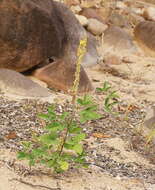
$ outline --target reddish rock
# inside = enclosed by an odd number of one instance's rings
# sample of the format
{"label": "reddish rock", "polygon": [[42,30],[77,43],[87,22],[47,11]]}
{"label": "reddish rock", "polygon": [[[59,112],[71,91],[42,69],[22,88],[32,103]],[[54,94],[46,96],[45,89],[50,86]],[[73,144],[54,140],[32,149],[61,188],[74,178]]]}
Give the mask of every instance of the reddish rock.
{"label": "reddish rock", "polygon": [[111,54],[110,55],[106,55],[104,59],[104,63],[110,65],[117,65],[121,64],[121,60],[118,56]]}
{"label": "reddish rock", "polygon": [[[64,91],[68,93],[70,93],[70,91],[73,85],[73,82],[75,78],[76,65],[74,64],[70,65],[61,60],[54,62],[42,68],[38,69],[34,72],[34,76],[40,80],[41,80],[47,83],[50,87],[63,90]],[[82,66],[81,68],[80,79],[79,87],[79,91],[80,93],[85,92],[87,92],[93,89],[91,83],[84,70]]]}
{"label": "reddish rock", "polygon": [[68,5],[69,6],[75,5],[73,6],[79,5],[79,0],[65,0],[64,3]]}

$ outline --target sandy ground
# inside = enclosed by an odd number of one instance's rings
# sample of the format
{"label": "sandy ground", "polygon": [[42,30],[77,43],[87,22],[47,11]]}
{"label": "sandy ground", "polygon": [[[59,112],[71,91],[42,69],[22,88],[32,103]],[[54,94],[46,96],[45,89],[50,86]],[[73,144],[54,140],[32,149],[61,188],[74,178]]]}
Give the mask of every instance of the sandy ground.
{"label": "sandy ground", "polygon": [[[112,177],[104,172],[99,168],[95,166],[90,167],[88,170],[79,169],[81,170],[73,170],[67,173],[56,178],[45,174],[41,174],[39,170],[35,170],[35,174],[31,175],[30,174],[25,177],[21,172],[26,170],[20,162],[16,162],[16,166],[13,167],[9,166],[8,161],[11,162],[10,157],[13,163],[13,158],[15,158],[15,154],[8,151],[1,150],[0,159],[0,190],[32,190],[36,189],[37,190],[42,189],[59,190],[91,190],[95,189],[100,190],[146,190],[144,189],[150,190],[154,190],[155,186],[154,184],[147,183],[137,178],[131,178],[125,177],[123,178],[118,176],[116,177]],[[145,159],[140,157],[134,152],[128,154],[128,153],[123,150],[122,143],[119,139],[110,139],[110,146],[115,146],[117,142],[117,148],[121,150],[123,154],[129,158],[124,162],[135,162],[135,161],[143,166],[148,166],[146,167],[150,168],[154,167],[145,160]]]}
{"label": "sandy ground", "polygon": [[[16,161],[15,153],[5,149],[1,149],[0,152],[0,190],[42,190],[46,189],[53,190],[155,190],[155,181],[154,176],[152,176],[154,180],[151,180],[151,182],[135,177],[121,176],[117,175],[115,177],[104,171],[99,167],[92,164],[88,170],[81,169],[71,170],[64,174],[57,177],[49,176],[49,174],[42,174],[40,170],[34,169],[28,173],[29,170],[23,162]],[[129,64],[124,63],[120,65],[112,65],[112,68],[117,69],[119,76],[115,76],[111,73],[103,71],[99,71],[97,67],[87,69],[88,74],[92,80],[95,87],[101,87],[102,82],[108,81],[112,84],[113,88],[118,91],[121,100],[129,104],[140,104],[145,101],[154,103],[155,99],[155,79],[154,75],[155,71],[155,60],[151,58],[137,57],[134,63]],[[127,141],[125,141],[120,138],[110,138],[103,141],[104,146],[110,147],[119,152],[119,154],[113,154],[113,152],[109,153],[106,149],[102,148],[99,149],[100,154],[104,154],[105,155],[110,154],[111,158],[112,159],[120,163],[124,163],[128,164],[132,163],[137,164],[142,168],[144,167],[148,170],[154,169],[154,165],[152,164],[145,158],[134,151],[128,150],[126,149],[126,145]],[[66,98],[66,95],[60,94],[54,96],[58,101]],[[94,139],[91,141],[95,141]]]}

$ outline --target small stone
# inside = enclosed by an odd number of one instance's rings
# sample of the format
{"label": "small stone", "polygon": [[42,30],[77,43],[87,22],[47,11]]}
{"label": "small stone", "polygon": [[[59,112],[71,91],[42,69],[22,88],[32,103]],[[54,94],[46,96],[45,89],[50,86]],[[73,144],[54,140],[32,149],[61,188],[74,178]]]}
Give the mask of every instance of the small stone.
{"label": "small stone", "polygon": [[122,27],[127,27],[128,29],[129,25],[129,24],[126,18],[116,12],[113,13],[113,15],[112,13],[108,19],[108,22],[113,25],[115,26]]}
{"label": "small stone", "polygon": [[105,56],[104,60],[105,64],[112,65],[117,65],[121,64],[121,61],[119,57],[115,55],[109,55]]}
{"label": "small stone", "polygon": [[75,5],[73,6],[79,5],[79,0],[65,0],[64,3],[68,5],[69,6]]}
{"label": "small stone", "polygon": [[130,57],[132,56],[126,56],[122,58],[122,62],[127,63],[133,63],[135,61]]}
{"label": "small stone", "polygon": [[76,14],[80,12],[82,10],[80,6],[78,5],[74,6],[71,6],[71,10]]}
{"label": "small stone", "polygon": [[132,8],[132,12],[133,12],[138,15],[143,15],[144,13],[144,9],[140,8]]}
{"label": "small stone", "polygon": [[87,26],[88,24],[88,20],[85,16],[79,15],[75,15],[78,20],[82,26]]}
{"label": "small stone", "polygon": [[143,14],[146,19],[148,20],[155,21],[155,8],[153,7],[147,7],[146,9],[145,7],[144,13],[145,14]]}
{"label": "small stone", "polygon": [[131,12],[131,14],[130,12],[128,19],[129,17],[129,21],[132,25],[136,25],[141,22],[145,21],[144,17],[141,16],[136,14],[136,13]]}
{"label": "small stone", "polygon": [[146,116],[144,121],[144,125],[148,127],[147,128],[151,129],[154,128],[155,130],[155,106],[151,106],[153,107],[148,108]]}
{"label": "small stone", "polygon": [[88,25],[87,30],[91,32],[92,34],[96,35],[100,35],[109,27],[105,24],[104,24],[97,20],[92,18],[93,19],[89,19],[88,21]]}
{"label": "small stone", "polygon": [[123,9],[127,8],[126,4],[124,2],[118,1],[116,4],[116,8],[119,9]]}
{"label": "small stone", "polygon": [[103,15],[103,13],[101,14],[99,13],[99,9],[89,8],[83,8],[81,12],[79,13],[82,15],[89,19],[89,18],[93,18],[98,20],[99,21],[103,23],[105,23],[105,22],[101,15]]}

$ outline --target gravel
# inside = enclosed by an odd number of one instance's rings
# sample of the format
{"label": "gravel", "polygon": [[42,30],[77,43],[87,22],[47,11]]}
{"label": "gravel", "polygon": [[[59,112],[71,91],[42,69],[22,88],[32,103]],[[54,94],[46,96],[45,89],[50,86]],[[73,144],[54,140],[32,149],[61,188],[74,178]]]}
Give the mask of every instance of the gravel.
{"label": "gravel", "polygon": [[[37,117],[38,113],[46,112],[47,108],[50,105],[47,103],[43,103],[33,100],[23,100],[19,102],[15,101],[8,100],[2,97],[0,99],[0,148],[5,148],[10,149],[13,151],[17,151],[21,149],[20,142],[24,140],[30,140],[32,131],[42,133],[45,123]],[[127,114],[123,110],[117,117],[103,112],[103,116],[100,120],[91,122],[87,126],[83,126],[85,130],[88,135],[88,142],[93,133],[100,133],[108,135],[112,138],[118,137],[131,144],[131,147],[128,147],[128,149],[132,149],[142,155],[146,158],[151,162],[152,155],[155,155],[155,148],[150,146],[150,149],[147,149],[147,154],[144,145],[145,142],[142,136],[139,137],[136,131],[136,126],[141,123],[145,115],[144,105],[140,105],[142,106],[137,106]],[[119,155],[119,151],[108,146],[104,143],[104,139],[96,138],[98,139],[94,140],[97,144],[97,148],[92,148],[86,143],[87,150],[88,154],[88,159],[92,165],[99,167],[102,171],[111,175],[114,177],[120,177],[124,178],[126,177],[143,179],[145,181],[151,183],[155,183],[155,168],[149,168],[146,166],[132,162],[124,163],[120,163],[115,160],[111,157],[111,154]],[[139,138],[136,143],[137,143],[135,148],[132,143],[134,141],[136,137]],[[106,152],[105,154],[98,153],[100,148]],[[126,115],[127,115],[127,119],[124,119]]]}

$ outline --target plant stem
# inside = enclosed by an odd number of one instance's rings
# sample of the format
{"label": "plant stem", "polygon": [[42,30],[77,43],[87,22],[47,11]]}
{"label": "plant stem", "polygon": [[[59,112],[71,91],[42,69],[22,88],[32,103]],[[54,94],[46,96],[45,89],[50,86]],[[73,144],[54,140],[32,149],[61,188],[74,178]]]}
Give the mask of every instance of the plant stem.
{"label": "plant stem", "polygon": [[59,155],[60,157],[63,151],[64,145],[66,141],[68,135],[69,129],[73,121],[73,119],[75,116],[76,97],[78,92],[79,83],[80,79],[80,75],[81,65],[82,59],[86,51],[87,39],[88,38],[84,38],[86,39],[80,40],[79,48],[78,46],[77,58],[79,59],[77,59],[75,75],[75,79],[73,83],[72,91],[71,95],[72,93],[72,113],[68,119],[69,120],[65,122],[67,122],[67,126],[64,132],[64,136],[63,136],[61,144],[59,148]]}
{"label": "plant stem", "polygon": [[70,126],[73,120],[72,117],[70,117],[68,123],[67,122],[67,127],[65,128],[65,132],[62,140],[59,152],[59,155],[60,157],[63,151],[64,145],[66,141],[68,134]]}

